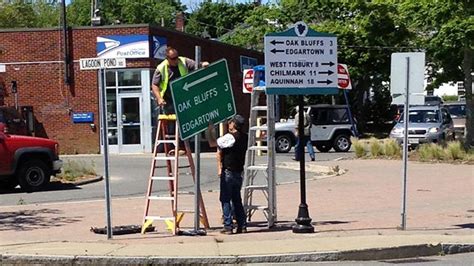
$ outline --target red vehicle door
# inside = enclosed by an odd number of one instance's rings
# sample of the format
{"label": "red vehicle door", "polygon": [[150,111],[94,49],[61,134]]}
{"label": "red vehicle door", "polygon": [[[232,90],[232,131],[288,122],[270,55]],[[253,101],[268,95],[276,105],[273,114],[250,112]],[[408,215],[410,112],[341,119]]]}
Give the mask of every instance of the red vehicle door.
{"label": "red vehicle door", "polygon": [[3,123],[0,123],[0,175],[5,174],[8,172],[11,166],[11,161],[12,161],[7,144],[7,136],[4,132],[4,127],[5,127]]}

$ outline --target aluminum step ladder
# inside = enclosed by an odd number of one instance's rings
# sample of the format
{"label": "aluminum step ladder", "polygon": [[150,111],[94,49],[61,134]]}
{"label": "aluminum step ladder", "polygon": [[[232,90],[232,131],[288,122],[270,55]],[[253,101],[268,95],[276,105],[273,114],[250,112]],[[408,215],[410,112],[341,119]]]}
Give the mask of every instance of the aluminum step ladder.
{"label": "aluminum step ladder", "polygon": [[[142,230],[141,231],[143,235],[147,228],[152,225],[153,221],[164,221],[173,235],[179,234],[179,224],[185,213],[194,213],[194,210],[184,210],[178,209],[178,178],[180,169],[189,167],[192,175],[193,181],[195,181],[195,168],[190,146],[188,141],[184,141],[184,154],[180,154],[179,145],[179,133],[176,115],[164,115],[160,114],[158,118],[158,124],[150,172],[147,191],[145,197],[146,199]],[[199,196],[200,220],[205,228],[209,228],[209,224],[203,199],[201,193]],[[157,189],[163,189],[164,183],[168,183],[168,191],[157,195],[152,195],[157,192],[153,191],[155,181],[157,184]],[[180,156],[186,157],[189,165],[183,166],[179,166]],[[150,205],[156,201],[154,212],[160,212],[160,215],[151,215]],[[168,134],[170,123],[174,123],[175,134]],[[164,162],[167,166],[158,165],[158,162]],[[172,205],[171,208],[163,206],[168,204]],[[161,149],[164,153],[160,153]]]}
{"label": "aluminum step ladder", "polygon": [[[265,87],[260,86],[253,89],[251,95],[248,147],[246,157],[244,179],[244,208],[246,212],[248,220],[251,221],[252,217],[256,211],[262,211],[268,223],[268,227],[272,227],[277,220],[276,195],[275,162],[275,95],[266,95],[265,93]],[[260,151],[264,151],[264,164],[257,164],[256,157]],[[258,202],[254,197],[255,192],[263,194],[264,202]],[[257,125],[257,119],[259,117],[267,119],[265,125]],[[258,145],[261,140],[266,141],[266,146]],[[264,138],[257,137],[259,132],[263,132]],[[261,99],[266,96],[265,101],[266,105],[258,105],[265,99]]]}

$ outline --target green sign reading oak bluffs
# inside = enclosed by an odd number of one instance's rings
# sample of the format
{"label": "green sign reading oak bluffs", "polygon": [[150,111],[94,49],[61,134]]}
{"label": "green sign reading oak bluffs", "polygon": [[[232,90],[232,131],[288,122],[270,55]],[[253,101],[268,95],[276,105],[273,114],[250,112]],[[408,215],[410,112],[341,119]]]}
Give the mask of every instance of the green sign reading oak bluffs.
{"label": "green sign reading oak bluffs", "polygon": [[171,84],[171,90],[174,106],[178,121],[181,139],[186,139],[199,133],[207,129],[209,123],[215,124],[223,121],[235,115],[236,111],[234,99],[226,60],[222,59],[212,64],[205,68],[202,68],[174,81]]}

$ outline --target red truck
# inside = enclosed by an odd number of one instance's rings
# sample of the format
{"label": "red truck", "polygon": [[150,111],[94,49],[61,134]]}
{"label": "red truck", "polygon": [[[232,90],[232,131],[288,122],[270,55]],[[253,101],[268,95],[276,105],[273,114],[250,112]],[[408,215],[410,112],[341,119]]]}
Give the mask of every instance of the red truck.
{"label": "red truck", "polygon": [[0,122],[0,188],[9,189],[14,188],[19,184],[22,189],[26,191],[36,191],[41,189],[49,183],[51,176],[60,172],[63,163],[59,158],[59,147],[58,142],[53,140],[28,136],[14,135],[5,132],[5,125]]}

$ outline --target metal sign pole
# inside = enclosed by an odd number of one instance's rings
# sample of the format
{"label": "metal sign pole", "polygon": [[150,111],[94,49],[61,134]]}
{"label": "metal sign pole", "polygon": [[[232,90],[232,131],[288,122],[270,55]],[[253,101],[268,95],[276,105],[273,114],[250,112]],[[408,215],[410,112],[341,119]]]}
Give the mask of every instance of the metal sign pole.
{"label": "metal sign pole", "polygon": [[105,186],[106,210],[107,228],[106,226],[107,235],[107,239],[112,239],[111,204],[110,186],[109,169],[108,137],[107,134],[107,115],[106,92],[106,69],[101,67],[100,71],[102,75],[100,88],[99,93],[100,100],[99,105],[101,116],[102,134],[102,138],[104,158],[104,164]]}
{"label": "metal sign pole", "polygon": [[[200,222],[200,208],[199,204],[200,194],[200,148],[201,150],[200,143],[200,137],[201,133],[195,135],[195,161],[196,159],[195,167],[196,165],[195,174],[195,200],[194,205],[195,203],[194,230],[196,234],[197,234],[199,230]],[[201,47],[197,46],[195,46],[195,61],[197,65],[198,66],[199,66],[201,59]]]}
{"label": "metal sign pole", "polygon": [[297,224],[293,226],[293,233],[314,233],[314,228],[311,224],[311,219],[309,215],[308,207],[306,201],[305,166],[305,155],[304,150],[306,145],[304,136],[304,104],[303,95],[298,95],[298,134],[299,139],[298,144],[299,148],[298,153],[300,164],[300,203],[298,212],[298,216],[295,220]]}
{"label": "metal sign pole", "polygon": [[407,186],[407,172],[408,150],[408,134],[409,112],[409,80],[410,62],[410,58],[406,57],[407,70],[406,71],[406,90],[405,95],[404,118],[404,129],[403,152],[403,185],[402,208],[402,212],[401,217],[402,215],[401,228],[402,230],[406,230],[406,208]]}

